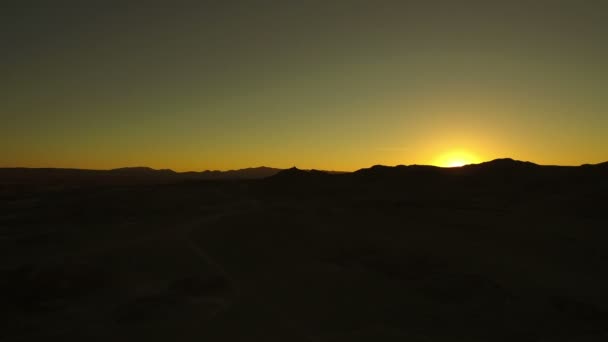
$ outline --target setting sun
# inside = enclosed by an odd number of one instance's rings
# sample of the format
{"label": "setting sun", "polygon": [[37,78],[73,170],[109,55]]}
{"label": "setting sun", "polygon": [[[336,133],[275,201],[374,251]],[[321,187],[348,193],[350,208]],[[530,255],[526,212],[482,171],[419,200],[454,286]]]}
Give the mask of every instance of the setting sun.
{"label": "setting sun", "polygon": [[436,161],[435,164],[442,167],[459,167],[470,164],[478,163],[480,162],[479,158],[472,154],[467,152],[461,151],[454,151],[440,156]]}

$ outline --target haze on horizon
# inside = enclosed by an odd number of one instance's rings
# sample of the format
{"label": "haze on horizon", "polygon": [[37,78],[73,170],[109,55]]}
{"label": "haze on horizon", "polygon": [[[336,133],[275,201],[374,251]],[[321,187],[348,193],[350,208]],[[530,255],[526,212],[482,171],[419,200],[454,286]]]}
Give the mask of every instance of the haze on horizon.
{"label": "haze on horizon", "polygon": [[25,1],[1,6],[0,16],[3,51],[0,66],[0,166],[107,168],[141,165],[178,170],[233,169],[257,166],[312,168],[349,171],[377,164],[450,164],[461,157],[473,163],[506,156],[542,164],[575,165],[608,161],[608,44],[608,3],[604,1],[312,1],[146,1],[145,6],[123,1],[74,1]]}

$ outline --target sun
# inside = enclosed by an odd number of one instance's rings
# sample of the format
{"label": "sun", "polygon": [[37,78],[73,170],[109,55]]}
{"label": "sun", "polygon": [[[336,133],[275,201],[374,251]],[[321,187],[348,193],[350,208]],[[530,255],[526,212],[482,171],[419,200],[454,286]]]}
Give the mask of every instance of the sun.
{"label": "sun", "polygon": [[465,165],[469,163],[463,159],[455,159],[450,161],[449,161],[447,165],[445,166],[450,167],[460,167]]}
{"label": "sun", "polygon": [[463,151],[452,151],[442,155],[436,160],[435,165],[443,167],[459,167],[470,164],[479,163],[479,158],[473,154],[469,152]]}

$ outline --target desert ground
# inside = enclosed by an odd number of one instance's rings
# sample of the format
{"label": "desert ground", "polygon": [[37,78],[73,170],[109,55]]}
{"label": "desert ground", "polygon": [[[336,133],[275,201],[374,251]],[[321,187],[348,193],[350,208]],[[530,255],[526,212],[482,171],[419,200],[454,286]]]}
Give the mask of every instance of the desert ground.
{"label": "desert ground", "polygon": [[352,341],[608,341],[608,174],[606,165],[562,169],[523,165],[513,161],[498,161],[471,171],[445,170],[410,167],[396,168],[376,167],[349,174],[331,175],[315,171],[287,170],[264,179],[182,180],[172,182],[92,185],[5,183],[0,187],[0,341],[314,341],[325,342]]}

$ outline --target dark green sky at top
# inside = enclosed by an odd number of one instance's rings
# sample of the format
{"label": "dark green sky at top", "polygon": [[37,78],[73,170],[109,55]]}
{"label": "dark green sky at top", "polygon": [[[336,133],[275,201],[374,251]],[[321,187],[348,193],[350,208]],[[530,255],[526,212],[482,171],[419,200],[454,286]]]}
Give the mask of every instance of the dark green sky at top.
{"label": "dark green sky at top", "polygon": [[58,166],[106,168],[130,165],[145,165],[183,169],[230,168],[261,165],[351,169],[378,163],[389,164],[431,162],[434,153],[462,147],[484,158],[507,156],[547,163],[570,164],[608,160],[608,95],[608,39],[608,1],[278,1],[22,1],[1,5],[0,125],[0,166]]}

